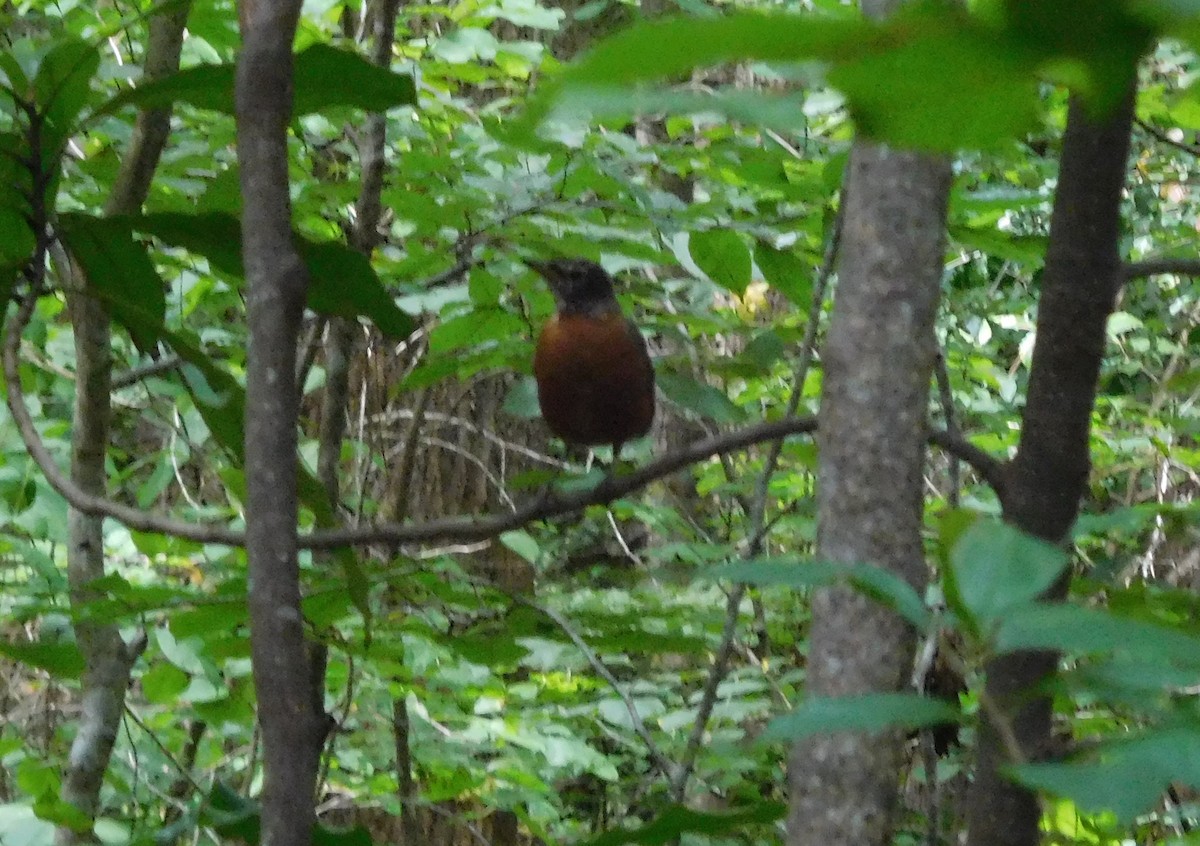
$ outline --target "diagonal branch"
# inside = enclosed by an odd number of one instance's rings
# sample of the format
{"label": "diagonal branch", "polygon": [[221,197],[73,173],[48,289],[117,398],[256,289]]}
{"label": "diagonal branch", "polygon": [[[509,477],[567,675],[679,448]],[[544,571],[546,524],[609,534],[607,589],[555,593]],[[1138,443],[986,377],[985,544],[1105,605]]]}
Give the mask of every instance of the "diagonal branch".
{"label": "diagonal branch", "polygon": [[[785,437],[816,432],[817,418],[808,416],[762,422],[693,442],[679,450],[660,457],[628,473],[607,476],[593,487],[568,491],[547,491],[507,513],[459,516],[420,523],[394,523],[363,527],[318,530],[299,537],[299,549],[328,549],[377,543],[398,544],[450,541],[465,542],[485,540],[537,520],[566,515],[593,505],[605,505],[705,459]],[[207,543],[237,546],[245,545],[245,534],[222,524],[186,521],[132,507],[83,491],[64,474],[39,436],[21,391],[19,371],[19,347],[21,331],[28,320],[35,302],[29,297],[7,325],[3,347],[3,367],[8,407],[28,452],[52,486],[71,506],[83,512],[115,519],[130,528]],[[930,442],[970,464],[991,486],[1003,485],[1005,463],[960,437],[940,431],[930,434]]]}
{"label": "diagonal branch", "polygon": [[555,610],[520,596],[512,596],[514,600],[547,617],[556,624],[580,651],[599,676],[605,680],[621,700],[630,716],[631,724],[635,732],[644,743],[656,767],[666,776],[674,781],[680,768],[666,757],[653,738],[641,717],[633,700],[598,655],[586,642],[565,617]]}

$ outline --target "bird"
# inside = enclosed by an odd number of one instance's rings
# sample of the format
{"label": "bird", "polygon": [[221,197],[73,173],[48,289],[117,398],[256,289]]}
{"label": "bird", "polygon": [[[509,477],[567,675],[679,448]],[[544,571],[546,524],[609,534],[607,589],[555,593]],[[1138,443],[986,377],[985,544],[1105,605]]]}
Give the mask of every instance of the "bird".
{"label": "bird", "polygon": [[624,315],[615,296],[612,277],[596,262],[575,258],[524,262],[547,282],[556,302],[556,312],[541,329],[536,345],[533,366],[542,416],[551,432],[569,444],[585,446],[612,445],[614,463],[618,461],[623,443],[648,433],[655,415],[655,375],[645,341],[634,323]]}

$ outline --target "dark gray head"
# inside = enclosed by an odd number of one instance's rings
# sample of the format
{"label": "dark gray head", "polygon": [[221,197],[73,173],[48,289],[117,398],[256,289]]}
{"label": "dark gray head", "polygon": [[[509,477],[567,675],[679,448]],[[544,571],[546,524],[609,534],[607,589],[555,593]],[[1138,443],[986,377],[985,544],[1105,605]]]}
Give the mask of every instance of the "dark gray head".
{"label": "dark gray head", "polygon": [[573,314],[605,312],[619,309],[614,294],[612,277],[599,265],[587,259],[555,259],[545,262],[529,260],[524,262],[546,280],[554,296],[560,313]]}

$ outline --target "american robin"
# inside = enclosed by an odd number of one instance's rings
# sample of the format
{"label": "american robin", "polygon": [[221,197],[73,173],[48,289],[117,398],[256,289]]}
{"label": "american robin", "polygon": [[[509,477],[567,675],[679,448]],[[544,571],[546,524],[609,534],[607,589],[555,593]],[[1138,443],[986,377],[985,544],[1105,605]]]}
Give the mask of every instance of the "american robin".
{"label": "american robin", "polygon": [[645,342],[634,323],[624,316],[614,294],[612,277],[596,263],[580,259],[559,259],[543,262],[525,262],[547,281],[556,301],[557,311],[540,332],[533,361],[540,408],[550,430],[566,442],[589,446],[611,443],[615,462],[625,441],[644,435],[650,428],[655,412],[654,373]]}

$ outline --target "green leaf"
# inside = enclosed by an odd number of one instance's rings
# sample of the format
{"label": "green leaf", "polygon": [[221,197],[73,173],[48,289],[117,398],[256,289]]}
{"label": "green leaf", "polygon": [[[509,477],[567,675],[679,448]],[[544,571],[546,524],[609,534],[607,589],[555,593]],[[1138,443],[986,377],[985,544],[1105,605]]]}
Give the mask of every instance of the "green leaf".
{"label": "green leaf", "polygon": [[70,641],[23,643],[0,641],[0,653],[10,659],[41,670],[60,680],[73,680],[79,678],[84,668],[84,659],[76,644]]}
{"label": "green leaf", "polygon": [[255,800],[244,797],[231,787],[217,780],[209,792],[202,813],[202,820],[223,837],[239,839],[247,843],[259,843],[261,828],[261,818],[259,805]]}
{"label": "green leaf", "polygon": [[810,698],[791,712],[773,719],[761,733],[760,739],[767,742],[782,741],[793,742],[812,735],[846,731],[879,732],[888,729],[909,730],[959,721],[961,717],[958,710],[944,701],[914,694],[898,693],[881,693],[835,698]]}
{"label": "green leaf", "polygon": [[140,677],[140,686],[143,694],[149,702],[162,705],[169,705],[175,702],[177,698],[187,687],[189,683],[189,678],[187,674],[178,668],[168,663],[161,663],[153,666]]}
{"label": "green leaf", "polygon": [[1017,607],[1034,600],[1054,583],[1067,565],[1067,557],[1062,549],[1035,538],[1004,522],[993,519],[979,519],[967,528],[950,553],[953,579],[947,581],[947,602],[957,611],[976,621],[982,630]]}
{"label": "green leaf", "polygon": [[396,339],[407,337],[415,327],[414,320],[398,308],[391,296],[387,293],[366,256],[344,244],[336,241],[316,242],[301,240],[296,244],[308,268],[310,279],[307,302],[312,309],[320,313],[348,318],[367,317],[388,337]]}
{"label": "green leaf", "polygon": [[806,308],[811,304],[812,291],[811,270],[804,261],[791,250],[779,250],[763,240],[757,240],[754,249],[754,261],[771,287],[777,290],[795,305]]}
{"label": "green leaf", "polygon": [[541,556],[540,548],[536,539],[526,531],[509,531],[501,534],[499,539],[503,545],[531,564],[536,564]]}
{"label": "green leaf", "polygon": [[238,277],[244,276],[242,262],[241,223],[234,214],[214,212],[194,214],[164,212],[141,215],[129,218],[131,229],[149,235],[165,243],[205,257],[213,268],[228,275]]}
{"label": "green leaf", "polygon": [[98,49],[86,42],[73,36],[66,36],[43,57],[33,83],[37,105],[51,131],[46,133],[44,153],[53,155],[56,160],[60,149],[75,128],[75,122],[86,101],[92,76],[97,72],[100,60]]}
{"label": "green leaf", "polygon": [[806,58],[833,59],[854,49],[874,28],[864,21],[838,20],[808,16],[736,11],[719,18],[700,19],[680,17],[640,23],[600,42],[579,61],[564,71],[560,81],[563,86],[614,85],[645,80],[674,78],[695,68],[739,60],[794,61]]}
{"label": "green leaf", "polygon": [[458,349],[503,341],[526,334],[528,328],[522,318],[501,308],[479,308],[442,322],[431,331],[429,337],[430,352],[445,353]]}
{"label": "green leaf", "polygon": [[950,152],[960,148],[988,148],[1031,129],[1035,123],[1037,103],[1036,61],[1021,47],[973,24],[968,18],[943,7],[899,15],[888,26],[889,34],[875,39],[865,54],[834,66],[829,73],[829,81],[846,95],[859,130],[869,137],[904,147]]}
{"label": "green leaf", "polygon": [[688,240],[688,252],[695,264],[715,283],[739,295],[744,294],[751,278],[752,263],[749,251],[740,237],[734,232],[727,230],[706,230],[690,233]]}
{"label": "green leaf", "polygon": [[312,840],[313,846],[371,846],[375,843],[369,830],[361,824],[348,829],[335,829],[327,827],[324,823],[319,822],[313,827]]}
{"label": "green leaf", "polygon": [[710,385],[704,384],[690,378],[676,374],[666,372],[657,374],[657,384],[669,399],[680,406],[716,423],[734,423],[745,419],[746,413],[731,401],[725,393]]}
{"label": "green leaf", "polygon": [[531,420],[536,418],[540,415],[540,411],[536,381],[531,377],[523,377],[512,384],[501,407],[504,412],[520,419]]}
{"label": "green leaf", "polygon": [[59,232],[67,247],[83,268],[89,287],[99,295],[114,318],[124,326],[141,350],[153,350],[158,337],[166,311],[165,285],[148,255],[145,246],[135,241],[128,220],[119,218],[103,218],[77,213],[65,213],[59,217]]}
{"label": "green leaf", "polygon": [[931,4],[896,15],[884,24],[812,16],[737,12],[715,19],[682,18],[636,25],[604,41],[535,97],[514,133],[525,138],[556,104],[578,97],[595,97],[597,88],[627,90],[639,80],[673,79],[693,69],[738,60],[789,62],[824,60],[832,64],[828,77],[846,96],[861,131],[872,137],[899,145],[942,151],[993,145],[1033,126],[1037,101],[1037,69],[1044,56],[1025,47],[1020,38],[1009,38],[942,4]]}
{"label": "green leaf", "polygon": [[[394,107],[417,104],[416,88],[411,76],[376,66],[358,54],[317,43],[295,56],[293,118],[325,111],[337,107],[350,107],[372,112],[382,112]],[[164,107],[179,102],[229,115],[234,115],[235,66],[231,63],[193,67],[126,91],[109,101],[97,114],[103,115],[131,105],[143,108]]]}
{"label": "green leaf", "polygon": [[786,805],[778,802],[766,802],[728,813],[719,814],[701,813],[679,805],[670,806],[651,822],[640,828],[629,830],[613,830],[585,842],[581,846],[617,846],[628,843],[641,844],[645,846],[659,846],[676,840],[683,834],[693,832],[709,837],[740,833],[749,825],[761,825],[775,822],[783,818],[786,812]]}
{"label": "green leaf", "polygon": [[927,630],[931,621],[930,615],[920,595],[902,578],[878,566],[867,564],[845,565],[831,562],[786,558],[765,558],[719,565],[702,573],[702,577],[763,586],[783,586],[795,588],[823,587],[843,582],[895,611],[920,630]]}
{"label": "green leaf", "polygon": [[32,192],[32,179],[28,168],[21,163],[29,160],[29,151],[22,137],[15,132],[0,133],[0,179],[7,189],[0,194],[0,265],[22,265],[29,261],[36,247],[36,238],[27,218],[30,212],[29,201],[25,198]]}
{"label": "green leaf", "polygon": [[755,334],[747,343],[745,347],[732,364],[736,367],[743,378],[766,375],[770,373],[773,366],[784,356],[785,348],[783,340],[776,331],[769,329]]}
{"label": "green leaf", "polygon": [[417,105],[416,87],[411,75],[397,73],[373,64],[357,52],[338,49],[323,43],[316,43],[297,55],[294,74],[295,100],[293,117],[321,112],[333,107],[347,106],[370,112],[384,112],[394,107]]}
{"label": "green leaf", "polygon": [[1024,265],[1031,271],[1040,268],[1043,262],[1048,241],[1047,237],[1034,235],[1018,235],[998,230],[993,226],[978,226],[952,225],[947,228],[950,238],[967,248],[977,250],[996,257],[1017,262]]}
{"label": "green leaf", "polygon": [[1000,623],[994,645],[996,649],[1003,652],[1027,649],[1055,649],[1079,655],[1113,652],[1150,662],[1171,664],[1183,667],[1200,667],[1200,638],[1160,624],[1123,617],[1106,610],[1072,605],[1042,603],[1012,609]]}
{"label": "green leaf", "polygon": [[[341,242],[333,241],[316,242],[297,237],[297,248],[308,269],[310,280],[306,304],[319,313],[350,318],[367,317],[386,335],[395,338],[407,337],[414,327],[413,319],[399,309],[364,255]],[[172,245],[181,247],[207,258],[214,268],[230,275],[243,276],[240,221],[233,215],[211,211],[203,214],[158,213],[129,218],[131,227]]]}
{"label": "green leaf", "polygon": [[1073,762],[1024,764],[1011,769],[1019,781],[1033,788],[1069,798],[1082,809],[1089,812],[1112,811],[1123,823],[1132,823],[1137,816],[1152,809],[1170,784],[1178,782],[1189,785],[1200,785],[1200,730],[1194,724],[1147,731],[1137,737],[1106,743],[1083,759]]}

